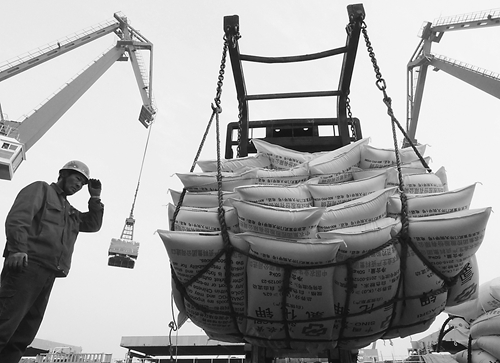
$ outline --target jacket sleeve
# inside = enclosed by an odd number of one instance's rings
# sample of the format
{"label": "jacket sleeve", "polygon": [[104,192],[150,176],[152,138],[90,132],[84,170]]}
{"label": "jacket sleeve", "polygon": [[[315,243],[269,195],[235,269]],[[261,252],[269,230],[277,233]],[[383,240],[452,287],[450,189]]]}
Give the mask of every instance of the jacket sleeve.
{"label": "jacket sleeve", "polygon": [[95,198],[90,198],[88,204],[89,211],[80,214],[80,219],[79,232],[95,232],[99,231],[102,225],[104,210],[104,206],[100,200]]}
{"label": "jacket sleeve", "polygon": [[44,182],[34,182],[21,190],[17,196],[7,216],[5,224],[6,237],[7,237],[6,251],[13,253],[18,252],[28,253],[28,248],[27,243],[31,228],[36,228],[36,221],[40,219],[40,214],[45,202],[48,184]]}

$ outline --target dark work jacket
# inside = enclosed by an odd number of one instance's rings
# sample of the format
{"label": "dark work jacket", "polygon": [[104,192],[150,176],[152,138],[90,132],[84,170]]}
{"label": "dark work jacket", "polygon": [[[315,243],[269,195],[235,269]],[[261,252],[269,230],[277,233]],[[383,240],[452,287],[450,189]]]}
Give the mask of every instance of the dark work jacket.
{"label": "dark work jacket", "polygon": [[27,186],[20,191],[6,219],[5,228],[7,240],[4,252],[4,258],[10,253],[23,252],[28,254],[28,263],[34,262],[56,272],[56,276],[64,277],[69,273],[74,246],[79,232],[97,232],[101,228],[103,216],[104,207],[99,198],[90,198],[88,203],[89,211],[83,213],[72,207],[58,185],[53,182],[50,186],[47,182],[37,181]]}

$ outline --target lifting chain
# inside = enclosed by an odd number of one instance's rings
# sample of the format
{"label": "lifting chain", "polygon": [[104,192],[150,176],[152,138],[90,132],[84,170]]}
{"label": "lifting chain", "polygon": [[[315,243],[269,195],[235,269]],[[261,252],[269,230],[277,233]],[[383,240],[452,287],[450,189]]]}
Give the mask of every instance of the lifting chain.
{"label": "lifting chain", "polygon": [[[236,157],[240,157],[241,155],[240,151],[241,147],[241,139],[242,119],[243,115],[242,114],[243,104],[244,100],[238,99],[238,127],[237,140],[237,144]],[[239,32],[239,26],[236,30],[236,33],[232,35],[231,43],[235,49],[237,47],[238,41],[241,37],[240,33]]]}
{"label": "lifting chain", "polygon": [[237,152],[236,157],[238,157],[238,159],[241,155],[240,151],[241,149],[241,131],[243,123],[242,120],[242,116],[243,100],[238,100],[238,125],[237,144]]}
{"label": "lifting chain", "polygon": [[[231,257],[233,250],[229,237],[228,231],[225,218],[225,212],[223,208],[223,197],[222,176],[220,150],[220,128],[219,115],[222,111],[220,104],[220,97],[222,93],[222,88],[224,77],[224,71],[226,62],[228,47],[228,41],[226,37],[224,37],[224,45],[217,85],[217,90],[215,100],[216,106],[212,106],[216,120],[216,136],[217,158],[217,181],[218,203],[218,217],[220,226],[220,230],[224,248],[220,251],[225,254],[225,280],[227,292],[227,296],[232,296],[231,291],[231,273],[232,269],[231,262],[232,261]],[[234,326],[238,326],[236,315],[233,304],[231,302],[229,305],[230,312]],[[232,42],[237,41],[237,35],[233,37]]]}
{"label": "lifting chain", "polygon": [[[362,25],[362,31],[370,58],[377,78],[376,83],[377,88],[382,92],[384,96],[383,101],[386,105],[388,110],[387,112],[391,119],[393,128],[397,126],[402,133],[404,137],[408,142],[415,152],[422,164],[427,170],[430,174],[432,171],[427,164],[416,147],[413,143],[408,136],[406,132],[394,115],[392,107],[392,102],[391,98],[387,95],[386,88],[386,83],[381,73],[370,41],[366,30],[367,26],[363,20]],[[397,145],[397,138],[394,129],[393,131],[394,143],[395,143],[396,159],[399,166],[399,155]]]}
{"label": "lifting chain", "polygon": [[375,74],[377,80],[375,82],[377,87],[383,94],[383,101],[387,107],[387,112],[391,119],[393,137],[396,162],[398,173],[398,177],[402,206],[402,234],[406,236],[408,227],[408,219],[407,195],[403,192],[404,188],[403,177],[402,178],[400,155],[397,143],[397,138],[395,125],[398,125],[399,129],[407,136],[395,116],[392,107],[392,101],[386,91],[386,83],[380,71],[374,51],[368,36],[366,23],[363,20],[361,29],[363,34],[368,52]]}
{"label": "lifting chain", "polygon": [[[408,250],[410,247],[413,251],[435,275],[442,279],[445,283],[442,291],[447,291],[448,287],[453,284],[456,277],[451,279],[445,276],[431,264],[427,261],[425,257],[414,244],[409,235],[408,199],[404,189],[404,185],[401,167],[400,155],[397,144],[396,126],[397,126],[411,146],[422,164],[426,168],[429,173],[432,172],[423,158],[394,115],[391,103],[391,98],[387,95],[386,88],[386,82],[382,76],[366,30],[366,25],[363,21],[361,30],[363,34],[371,61],[377,78],[376,84],[384,96],[383,100],[387,107],[387,112],[391,119],[392,129],[397,167],[401,205],[401,221],[402,227],[399,236],[401,251],[401,267],[400,269],[402,274],[406,273],[407,265]],[[403,289],[403,301],[406,301],[406,293]],[[468,363],[471,363],[471,356],[468,356]],[[405,280],[401,278],[400,283]]]}
{"label": "lifting chain", "polygon": [[[225,248],[219,254],[226,254],[226,284],[228,291],[228,296],[230,296],[230,282],[231,260],[232,247],[231,247],[225,219],[225,213],[223,207],[222,184],[222,178],[220,154],[220,140],[219,115],[222,111],[221,104],[221,98],[226,62],[228,47],[228,40],[224,35],[224,42],[221,62],[217,82],[216,93],[213,104],[211,105],[212,113],[196,155],[190,170],[192,173],[200,155],[212,123],[215,117],[216,123],[216,136],[217,158],[217,180],[218,202],[219,206],[218,211],[218,217],[221,228],[221,234]],[[175,222],[183,202],[184,197],[186,193],[186,188],[183,189],[175,209],[170,229],[171,231],[175,231]],[[171,340],[172,331],[177,331],[178,327],[174,320],[169,324],[170,330],[169,336],[170,344],[170,362],[173,362],[174,353]],[[237,325],[233,304],[230,304],[231,315],[233,319],[234,324]],[[203,273],[203,269],[194,277],[196,278]],[[175,273],[172,269],[172,275],[175,280]],[[219,258],[214,259],[216,262]],[[207,268],[211,266],[210,263]]]}
{"label": "lifting chain", "polygon": [[354,140],[358,140],[358,139],[355,126],[352,117],[352,113],[350,103],[350,99],[347,95],[346,100],[346,106],[348,118],[350,120],[351,136]]}
{"label": "lifting chain", "polygon": [[216,107],[217,107],[219,113],[222,112],[220,105],[221,101],[220,100],[221,96],[225,70],[227,54],[228,46],[228,42],[226,37],[224,36],[224,40],[222,56],[219,72],[216,90],[216,95],[214,99]]}
{"label": "lifting chain", "polygon": [[222,186],[222,178],[220,158],[220,138],[219,119],[219,115],[222,111],[220,104],[221,103],[220,99],[222,91],[228,47],[228,41],[226,36],[224,36],[224,41],[222,57],[219,72],[216,91],[216,96],[214,99],[215,105],[212,105],[213,112],[212,119],[215,114],[216,122],[216,136],[217,158],[217,178],[218,188],[219,220],[225,247],[229,245],[229,238],[227,233],[227,229],[225,221],[225,215],[223,207]]}
{"label": "lifting chain", "polygon": [[[200,155],[202,150],[211,126],[214,118],[217,114],[217,120],[218,116],[222,111],[220,104],[221,103],[220,98],[221,98],[225,67],[227,55],[228,46],[228,42],[225,36],[224,38],[223,49],[221,63],[219,71],[217,84],[216,91],[216,95],[214,99],[215,104],[216,105],[212,104],[212,114],[205,131],[201,141],[195,157],[190,169],[190,172],[193,172],[196,166],[197,161]],[[186,189],[184,188],[181,194],[173,215],[172,224],[171,222],[170,230],[175,231],[175,222],[183,202],[186,193]]]}
{"label": "lifting chain", "polygon": [[[352,117],[352,112],[350,103],[349,92],[346,96],[346,107],[348,119],[350,120],[351,136],[354,140],[358,140],[358,139],[355,126]],[[346,27],[346,32],[349,37],[351,36],[352,30],[354,23],[351,21]]]}

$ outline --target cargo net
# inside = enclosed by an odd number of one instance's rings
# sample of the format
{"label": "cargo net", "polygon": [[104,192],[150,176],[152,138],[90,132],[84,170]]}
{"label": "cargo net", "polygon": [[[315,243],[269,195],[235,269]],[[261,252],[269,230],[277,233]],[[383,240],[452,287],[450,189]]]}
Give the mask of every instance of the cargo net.
{"label": "cargo net", "polygon": [[[188,318],[214,340],[232,342],[244,342],[268,348],[319,351],[336,348],[347,349],[362,348],[379,339],[402,337],[425,331],[442,311],[477,297],[477,282],[470,275],[476,273],[475,254],[483,240],[491,208],[470,209],[475,184],[449,191],[444,167],[433,173],[427,164],[430,159],[424,156],[426,145],[418,145],[399,150],[396,141],[396,127],[403,131],[394,116],[378,66],[373,62],[377,76],[377,85],[382,92],[391,118],[395,143],[393,149],[380,149],[370,145],[370,139],[362,139],[334,151],[318,154],[299,152],[255,139],[256,155],[226,160],[220,159],[219,115],[223,65],[219,76],[218,91],[210,120],[190,172],[177,174],[184,186],[182,192],[171,190],[172,202],[169,207],[170,230],[158,230],[170,258],[173,298],[179,311],[178,322],[180,326]],[[214,117],[216,121],[217,160],[197,160]],[[373,54],[364,28],[368,49]],[[196,165],[203,171],[194,172]]]}

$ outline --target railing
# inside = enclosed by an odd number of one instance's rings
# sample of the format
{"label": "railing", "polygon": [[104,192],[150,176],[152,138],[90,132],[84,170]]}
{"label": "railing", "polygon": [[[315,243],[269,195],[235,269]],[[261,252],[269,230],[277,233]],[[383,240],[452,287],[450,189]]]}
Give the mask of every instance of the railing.
{"label": "railing", "polygon": [[11,127],[10,127],[6,125],[0,124],[0,135],[9,136],[9,135],[11,131]]}
{"label": "railing", "polygon": [[99,24],[83,30],[80,32],[60,39],[51,44],[37,48],[24,54],[11,59],[6,61],[0,65],[0,72],[18,65],[31,59],[37,57],[50,51],[51,50],[56,49],[83,37],[84,36],[95,32],[105,27],[110,26],[118,22],[115,20],[110,20]]}
{"label": "railing", "polygon": [[0,122],[0,135],[2,136],[6,136],[11,138],[18,139],[18,131],[17,127],[14,127],[8,124],[9,123]]}
{"label": "railing", "polygon": [[440,18],[433,21],[433,26],[439,26],[452,24],[456,24],[466,22],[477,21],[481,21],[486,20],[492,18],[496,18],[500,17],[500,9],[493,9],[489,10],[453,16]]}
{"label": "railing", "polygon": [[149,81],[149,77],[148,77],[146,68],[142,55],[138,52],[135,53],[136,57],[138,66],[140,71],[141,77],[143,81],[146,88],[147,86],[146,91],[149,97],[150,96]]}
{"label": "railing", "polygon": [[495,72],[487,70],[483,68],[472,65],[465,62],[459,61],[446,56],[441,55],[437,54],[432,54],[434,57],[439,59],[443,61],[465,69],[467,69],[479,74],[493,79],[500,80],[500,73]]}
{"label": "railing", "polygon": [[112,354],[96,353],[67,354],[61,353],[50,353],[46,354],[40,354],[35,358],[35,363],[111,363],[112,359]]}

